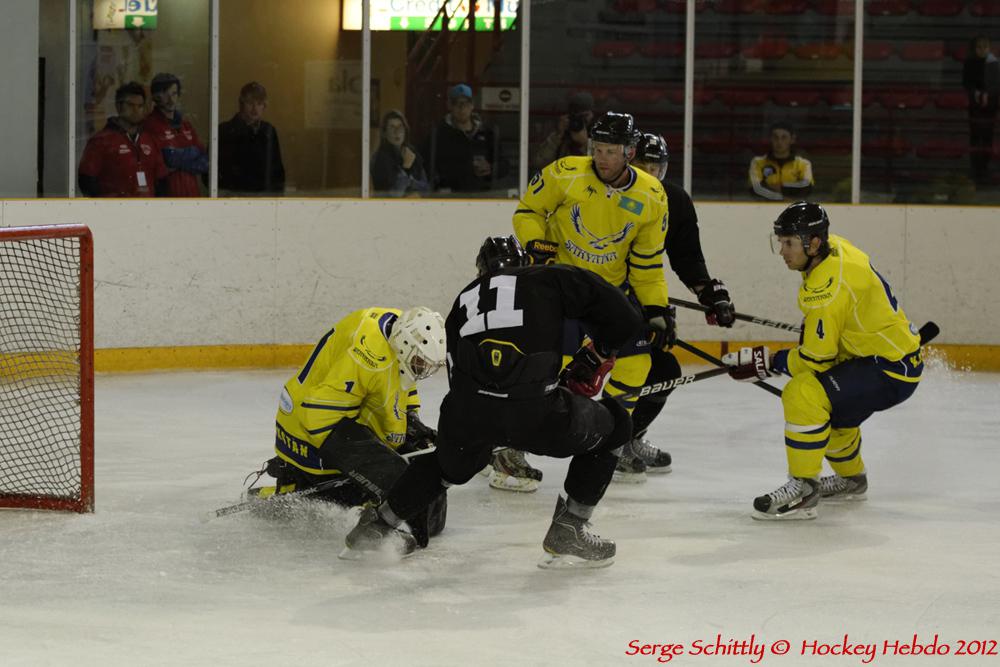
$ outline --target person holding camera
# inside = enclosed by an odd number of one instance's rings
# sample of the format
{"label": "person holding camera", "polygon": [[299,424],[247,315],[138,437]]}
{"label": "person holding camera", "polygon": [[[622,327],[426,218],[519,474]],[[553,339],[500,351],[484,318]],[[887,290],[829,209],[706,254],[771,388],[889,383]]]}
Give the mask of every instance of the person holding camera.
{"label": "person holding camera", "polygon": [[594,118],[593,106],[595,101],[589,93],[580,92],[570,96],[567,114],[560,116],[557,127],[536,149],[532,165],[536,172],[560,157],[572,155],[582,156],[587,155],[588,145],[588,129]]}

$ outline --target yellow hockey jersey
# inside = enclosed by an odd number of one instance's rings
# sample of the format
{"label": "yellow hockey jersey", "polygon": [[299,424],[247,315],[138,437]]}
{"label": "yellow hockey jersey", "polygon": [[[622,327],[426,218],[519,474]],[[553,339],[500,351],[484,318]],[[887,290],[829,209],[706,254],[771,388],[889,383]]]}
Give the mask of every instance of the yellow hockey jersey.
{"label": "yellow hockey jersey", "polygon": [[276,453],[283,459],[312,474],[334,474],[340,471],[323,469],[317,450],[341,419],[353,419],[370,429],[385,445],[396,448],[405,441],[407,410],[420,406],[416,388],[402,386],[398,360],[388,341],[388,334],[400,311],[395,309],[372,307],[354,312],[344,318],[320,340],[299,372],[284,385],[276,418]]}
{"label": "yellow hockey jersey", "polygon": [[875,356],[895,363],[910,355],[904,364],[894,366],[893,378],[905,379],[909,365],[915,371],[920,368],[919,355],[913,355],[920,347],[919,335],[915,327],[910,323],[885,279],[875,270],[866,254],[842,237],[829,235],[830,255],[803,277],[798,296],[798,304],[805,317],[800,345],[788,353],[788,369],[791,374],[826,371],[837,363],[851,358]]}
{"label": "yellow hockey jersey", "polygon": [[780,201],[784,199],[804,199],[810,192],[814,184],[814,180],[811,163],[808,159],[796,155],[786,159],[777,159],[769,153],[752,158],[749,169],[749,180],[752,193],[765,200]]}
{"label": "yellow hockey jersey", "polygon": [[594,170],[592,157],[572,156],[562,158],[548,165],[531,180],[513,218],[514,232],[523,246],[532,240],[542,239],[558,243],[556,262],[592,270],[613,285],[620,286],[627,282],[642,305],[667,305],[667,289],[663,267],[664,240],[668,222],[667,199],[661,184],[649,174],[629,167],[629,184],[619,189],[611,188],[601,181]]}

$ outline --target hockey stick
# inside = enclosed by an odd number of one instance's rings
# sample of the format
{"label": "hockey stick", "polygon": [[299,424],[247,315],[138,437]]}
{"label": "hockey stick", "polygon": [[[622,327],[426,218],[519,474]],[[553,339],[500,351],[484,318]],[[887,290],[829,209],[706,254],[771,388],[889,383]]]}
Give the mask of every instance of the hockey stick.
{"label": "hockey stick", "polygon": [[[719,371],[724,370],[728,373],[728,369],[721,360],[681,340],[677,340],[675,344],[679,347],[694,354],[699,357],[719,366],[715,371]],[[919,330],[920,342],[922,346],[927,344],[937,337],[940,332],[938,325],[932,321],[928,321]],[[778,397],[782,397],[782,390],[763,381],[759,381],[752,383]]]}
{"label": "hockey stick", "polygon": [[675,378],[676,379],[646,385],[633,392],[626,393],[614,396],[614,398],[622,399],[639,398],[654,394],[662,393],[689,384],[728,373],[728,368],[718,368]]}
{"label": "hockey stick", "polygon": [[[734,315],[735,319],[793,332],[800,333],[802,329],[800,325],[771,320],[741,313],[735,311]],[[669,298],[669,304],[703,312],[711,312],[712,309],[699,303],[673,298]]]}
{"label": "hockey stick", "polygon": [[[721,368],[727,368],[721,359],[717,358],[694,346],[681,340],[677,340],[675,344],[676,346],[693,354]],[[782,390],[767,383],[761,380],[753,383],[753,384],[778,397],[782,396]]]}
{"label": "hockey stick", "polygon": [[[337,478],[329,480],[303,490],[277,495],[272,495],[269,500],[257,497],[211,511],[203,516],[202,521],[206,522],[213,519],[243,512],[265,503],[272,502],[276,499],[283,501],[307,497],[348,482],[345,478],[338,476]],[[401,455],[405,459],[409,459],[434,452],[436,447],[432,446],[427,448]]]}

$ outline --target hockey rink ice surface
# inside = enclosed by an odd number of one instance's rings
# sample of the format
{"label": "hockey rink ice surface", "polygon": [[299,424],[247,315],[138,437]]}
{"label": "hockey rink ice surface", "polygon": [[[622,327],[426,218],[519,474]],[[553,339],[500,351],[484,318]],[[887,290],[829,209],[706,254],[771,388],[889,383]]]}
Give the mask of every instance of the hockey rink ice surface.
{"label": "hockey rink ice surface", "polygon": [[[868,502],[821,506],[816,522],[761,523],[750,519],[751,499],[784,483],[781,403],[753,386],[718,377],[677,390],[650,435],[674,456],[674,471],[639,485],[612,484],[593,520],[596,532],[617,541],[618,557],[611,568],[576,572],[547,571],[536,568],[566,462],[528,456],[546,475],[538,492],[524,495],[492,490],[483,476],[450,491],[448,527],[427,549],[404,561],[345,562],[336,557],[358,512],[311,506],[287,524],[241,514],[202,523],[204,513],[240,500],[242,478],[270,456],[278,390],[293,370],[106,375],[97,377],[96,514],[0,511],[0,665],[602,665],[680,665],[1000,665],[1000,656],[956,656],[962,647],[1000,654],[1000,375],[960,372],[932,362],[914,398],[890,412],[875,415],[862,429],[870,483]],[[443,372],[422,386],[424,420],[433,425],[446,384]],[[680,655],[638,653],[643,645],[682,644]],[[905,655],[915,641],[949,653],[943,656]],[[845,644],[859,655],[813,655],[842,651]]]}

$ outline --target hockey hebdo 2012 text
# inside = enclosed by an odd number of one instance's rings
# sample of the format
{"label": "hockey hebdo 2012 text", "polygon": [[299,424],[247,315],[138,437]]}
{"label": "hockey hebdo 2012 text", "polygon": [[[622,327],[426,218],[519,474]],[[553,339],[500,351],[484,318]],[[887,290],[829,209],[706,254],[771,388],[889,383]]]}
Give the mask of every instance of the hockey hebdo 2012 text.
{"label": "hockey hebdo 2012 text", "polygon": [[855,657],[862,664],[871,664],[881,656],[999,656],[998,641],[994,639],[957,639],[946,642],[937,634],[927,638],[916,634],[904,639],[893,638],[870,642],[853,641],[846,632],[839,640],[804,639],[800,640],[779,639],[768,641],[753,634],[747,639],[725,638],[721,633],[710,639],[696,639],[688,643],[674,642],[650,643],[635,639],[628,642],[624,655],[654,657],[658,663],[667,663],[679,656],[714,657],[722,656],[747,657],[749,664],[760,664],[766,657],[793,655],[808,657],[832,656]]}

